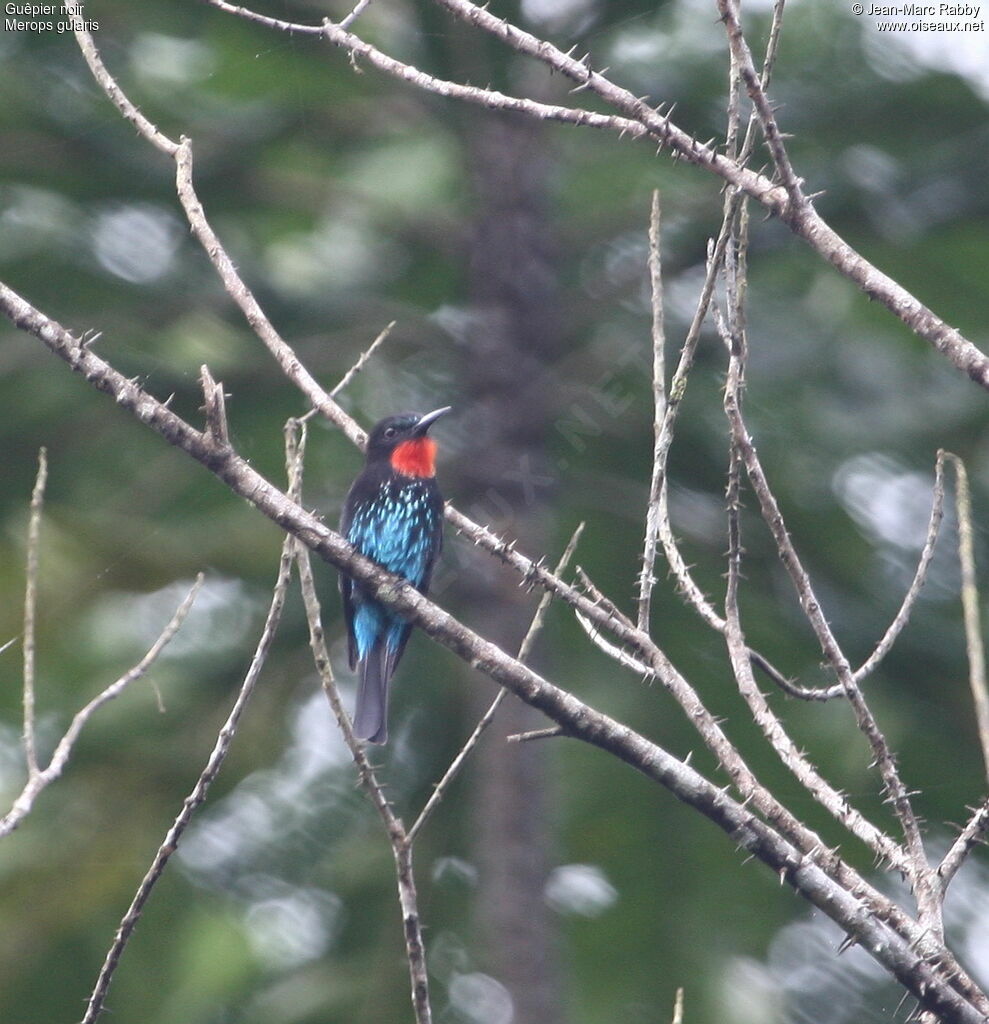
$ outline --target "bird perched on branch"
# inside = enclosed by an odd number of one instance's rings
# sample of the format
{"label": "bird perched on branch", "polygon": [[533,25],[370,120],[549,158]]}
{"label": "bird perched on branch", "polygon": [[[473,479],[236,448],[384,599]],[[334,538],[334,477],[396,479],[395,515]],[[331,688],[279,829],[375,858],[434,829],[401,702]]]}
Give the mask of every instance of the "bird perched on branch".
{"label": "bird perched on branch", "polygon": [[[442,545],[443,500],[435,479],[436,443],[426,435],[431,425],[451,409],[447,406],[423,415],[408,413],[389,417],[376,424],[368,437],[365,466],[347,494],[341,521],[341,532],[354,547],[389,571],[408,580],[421,594],[427,594],[435,562]],[[350,667],[361,670],[353,727],[357,737],[375,743],[387,742],[388,685],[405,648],[412,625],[364,592],[359,584],[341,574],[340,585],[348,634]]]}

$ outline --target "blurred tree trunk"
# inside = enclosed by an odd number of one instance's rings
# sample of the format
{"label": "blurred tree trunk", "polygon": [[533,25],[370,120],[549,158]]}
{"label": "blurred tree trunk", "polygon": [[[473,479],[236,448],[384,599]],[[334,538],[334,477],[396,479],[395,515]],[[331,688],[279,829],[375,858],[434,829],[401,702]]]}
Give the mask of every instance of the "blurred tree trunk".
{"label": "blurred tree trunk", "polygon": [[[475,214],[469,254],[469,282],[472,304],[464,380],[472,404],[465,420],[469,457],[461,459],[460,501],[484,520],[518,538],[523,551],[543,552],[549,543],[546,503],[553,479],[546,464],[545,439],[556,396],[548,368],[557,350],[560,328],[547,193],[552,166],[542,125],[490,116],[473,120],[467,145]],[[478,753],[474,858],[480,869],[478,924],[486,955],[484,969],[507,987],[514,1001],[513,1024],[557,1024],[563,1017],[555,928],[544,900],[553,816],[546,761],[551,751],[546,743],[505,744],[504,736],[546,724],[542,717],[510,695]],[[535,607],[519,588],[517,579],[483,558],[463,582],[469,600],[482,609],[485,635],[506,650],[517,650]],[[478,690],[477,714],[492,699],[490,690]]]}

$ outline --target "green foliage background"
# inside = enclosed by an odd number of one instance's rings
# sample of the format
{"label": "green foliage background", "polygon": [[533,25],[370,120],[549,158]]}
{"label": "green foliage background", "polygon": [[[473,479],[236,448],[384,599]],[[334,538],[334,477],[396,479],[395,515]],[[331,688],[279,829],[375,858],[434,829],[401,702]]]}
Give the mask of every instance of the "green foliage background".
{"label": "green foliage background", "polygon": [[[0,1020],[23,1024],[77,1021],[120,916],[207,755],[250,657],[278,562],[278,531],[78,379],[31,338],[0,326],[0,640],[20,632],[26,514],[39,445],[48,446],[51,469],[42,548],[39,643],[40,728],[46,752],[79,706],[138,658],[198,570],[210,581],[184,638],[153,673],[166,713],[144,682],[100,714],[84,734],[69,770],[0,849]],[[457,401],[471,368],[458,356],[472,200],[466,176],[464,124],[490,114],[415,93],[315,41],[273,33],[188,0],[90,0],[98,46],[125,90],[165,132],[194,139],[197,189],[214,226],[275,324],[321,381],[335,383],[387,321],[398,321],[392,338],[343,401],[365,423],[401,407],[457,406],[440,432],[446,466],[471,457],[471,409]],[[303,1024],[410,1019],[389,851],[335,740],[308,664],[303,618],[297,600],[185,859],[169,868],[125,954],[109,1002],[119,1024]],[[0,33],[0,278],[66,326],[103,331],[97,350],[195,420],[198,369],[205,361],[227,388],[236,447],[271,479],[283,479],[281,423],[306,409],[234,309],[180,217],[170,161],[138,139],[93,83],[70,34]],[[948,447],[968,460],[979,511],[987,509],[986,396],[775,224],[752,219],[749,424],[838,634],[861,660],[895,611],[915,559],[936,448]],[[630,141],[560,126],[546,127],[566,353],[554,368],[562,412],[550,435],[556,551],[580,519],[589,523],[578,559],[602,589],[628,608],[637,567],[652,440],[645,232],[651,189],[662,189],[670,339],[681,340],[721,208],[719,182]],[[702,820],[598,752],[563,743],[552,753],[556,863],[595,866],[590,902],[557,902],[569,1019],[576,1023],[668,1020],[676,986],[685,985],[690,1023],[795,1018],[778,991],[751,1010],[739,967],[763,962],[778,930],[808,910]],[[841,4],[810,0],[789,11],[773,91],[795,164],[833,225],[867,256],[985,348],[987,284],[986,102],[960,76],[926,70],[874,35]],[[918,615],[868,691],[935,836],[983,794],[948,531]],[[677,120],[703,139],[724,131],[726,45],[712,5],[591,2],[548,28],[556,42],[580,45],[638,93],[677,104]],[[470,728],[466,691],[490,685],[420,638],[411,645],[396,700],[397,740],[380,754],[399,813],[410,819]],[[713,596],[723,588],[725,427],[719,411],[724,361],[716,337],[705,334],[672,459],[674,517],[698,577]],[[471,937],[470,770],[424,836],[417,859],[439,1021],[469,1021],[456,980],[485,970]],[[560,608],[551,615],[540,658],[556,680],[683,755],[699,744],[672,702],[599,657]],[[733,693],[720,646],[662,580],[656,593],[655,632],[768,781],[830,839],[838,835],[762,747]],[[387,51],[462,81],[493,59],[509,92],[540,75],[479,41],[451,43],[450,23],[424,2],[373,5],[359,28]],[[744,613],[750,640],[805,682],[822,680],[817,653],[763,531],[749,512]],[[845,708],[785,705],[799,740],[872,817],[889,820]],[[334,431],[312,427],[306,500],[333,520],[360,456]],[[19,789],[19,647],[0,657],[0,790],[9,801]],[[346,684],[332,574],[323,572],[327,627]],[[266,12],[315,22],[323,5],[270,0]],[[898,998],[886,991],[857,1019],[889,1019]],[[463,540],[450,538],[448,572],[471,566]],[[483,631],[483,607],[465,613]],[[846,850],[867,871],[867,854]]]}

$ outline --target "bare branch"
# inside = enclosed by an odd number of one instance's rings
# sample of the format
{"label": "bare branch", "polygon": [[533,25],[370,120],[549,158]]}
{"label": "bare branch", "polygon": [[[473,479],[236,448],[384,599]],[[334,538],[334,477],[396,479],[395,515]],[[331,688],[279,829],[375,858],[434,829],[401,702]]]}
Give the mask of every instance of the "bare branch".
{"label": "bare branch", "polygon": [[[703,323],[709,310],[718,272],[723,264],[732,227],[741,207],[743,195],[732,191],[726,199],[724,217],[717,241],[710,246],[706,277],[694,315],[682,348],[679,362],[673,378],[654,455],[654,476],[657,470],[661,481],[656,505],[657,531],[669,568],[675,579],[678,592],[711,628],[724,636],[728,625],[696,583],[680,550],[671,523],[668,498],[667,463],[674,436],[676,419],[683,398]],[[761,653],[748,648],[750,660],[782,689],[793,696],[803,696],[805,691],[793,683]],[[746,136],[743,153],[747,151],[751,141],[751,132]],[[819,691],[806,691],[816,696]]]}
{"label": "bare branch", "polygon": [[[425,956],[412,861],[412,836],[405,831],[402,821],[394,814],[362,744],[354,735],[351,722],[343,707],[334,679],[321,620],[321,612],[308,549],[291,535],[287,540],[290,553],[297,566],[310,636],[310,646],[322,686],[357,769],[360,782],[380,817],[391,845],[396,866],[396,876],[410,976],[412,1002],[417,1024],[430,1024],[432,1018]],[[306,436],[305,421],[289,420],[285,427],[286,453],[292,497],[300,501]]]}
{"label": "bare branch", "polygon": [[816,636],[827,661],[838,676],[859,727],[868,740],[885,788],[904,833],[907,853],[908,872],[922,921],[930,930],[931,940],[942,936],[941,906],[938,888],[924,850],[920,827],[909,796],[887,742],[858,685],[846,657],[832,632],[787,529],[777,501],[771,490],[741,413],[736,397],[726,391],[725,404],[734,443],[744,463],[747,475],[758,500],[763,517],[775,541],[779,556],[789,574],[803,611]]}
{"label": "bare branch", "polygon": [[509,95],[496,90],[461,84],[438,78],[386,54],[347,30],[346,23],[335,24],[328,19],[318,26],[285,21],[260,14],[250,9],[221,0],[206,0],[212,5],[228,13],[292,34],[322,35],[335,45],[348,51],[352,61],[360,58],[384,73],[409,83],[427,92],[480,105],[488,108],[520,113],[539,120],[549,120],[613,131],[622,136],[640,137],[648,134],[648,129],[636,120],[582,109],[544,103],[527,98]]}
{"label": "bare branch", "polygon": [[[436,93],[539,117],[619,130],[620,134],[647,135],[670,147],[674,154],[713,173],[761,203],[770,212],[781,217],[795,233],[871,298],[881,302],[890,312],[984,388],[989,389],[989,358],[957,330],[949,326],[905,289],[862,257],[821,218],[809,201],[795,207],[786,190],[695,139],[664,115],[582,62],[467,0],[436,0],[465,22],[487,31],[521,53],[536,58],[590,90],[625,115],[624,119],[563,107],[552,107],[529,100],[434,80],[417,69],[380,54],[382,69]],[[378,52],[330,21],[317,27],[282,21],[221,0],[208,0],[212,5],[227,12],[290,33],[320,34],[372,61]]]}
{"label": "bare branch", "polygon": [[412,983],[411,997],[417,1024],[430,1024],[432,1020],[428,986],[428,975],[425,956],[425,947],[422,934],[412,862],[413,844],[406,836],[404,841],[393,843],[396,865],[396,873],[406,946],[406,951]]}
{"label": "bare branch", "polygon": [[651,136],[694,165],[706,168],[756,198],[775,212],[782,213],[786,203],[786,193],[763,176],[742,167],[707,144],[702,143],[680,128],[668,117],[628,91],[612,83],[604,74],[592,70],[589,60],[578,59],[468,0],[435,0],[439,4],[461,20],[490,34],[520,53],[535,58],[598,96],[615,109],[647,128]]}
{"label": "bare branch", "polygon": [[[552,597],[548,592],[541,599],[525,636],[519,648],[517,659],[521,662],[527,662],[536,639],[542,630]],[[554,570],[554,575],[560,577],[566,570],[575,552],[586,525],[585,521],[581,521],[573,532]]]}
{"label": "bare branch", "polygon": [[947,888],[968,855],[975,846],[985,841],[985,836],[989,828],[989,797],[973,813],[971,817],[936,869],[943,893]]}
{"label": "bare branch", "polygon": [[241,717],[265,663],[278,627],[290,577],[292,561],[291,557],[292,537],[286,537],[282,550],[278,574],[266,620],[253,658],[235,701],[218,735],[209,759],[158,849],[150,867],[138,887],[127,911],[122,918],[91,995],[81,1024],[93,1024],[103,1012],[107,993],[118,964],[146,903],[196,811],[204,803],[210,786],[217,776],[228,752]]}
{"label": "bare branch", "polygon": [[[201,575],[164,630],[137,664],[78,711],[54,751],[47,767],[42,770],[38,762],[35,731],[35,625],[37,610],[38,572],[40,529],[47,473],[47,453],[43,447],[39,452],[39,466],[31,500],[27,547],[24,625],[24,673],[23,694],[24,716],[23,738],[28,774],[26,783],[7,814],[0,821],[0,839],[16,829],[31,810],[38,795],[62,774],[70,758],[75,742],[90,717],[104,704],[117,696],[134,681],[144,675],[182,624],[203,582]],[[2,649],[6,649],[13,641],[9,641]]]}
{"label": "bare branch", "polygon": [[[611,753],[665,787],[725,830],[736,844],[753,854],[852,934],[925,1005],[941,1013],[948,1024],[981,1022],[985,1014],[974,1005],[986,998],[960,973],[947,950],[935,940],[936,966],[929,965],[919,951],[932,947],[930,934],[872,887],[773,799],[741,761],[732,759],[733,750],[710,715],[662,653],[655,648],[650,663],[708,739],[726,744],[726,768],[742,788],[746,804],[740,803],[667,751],[554,685],[473,632],[409,586],[357,552],[344,539],[275,488],[232,450],[219,457],[200,433],[96,355],[51,318],[46,317],[0,283],[0,307],[14,324],[34,335],[98,389],[112,396],[117,405],[208,468],[217,478],[329,562],[360,583],[377,600],[412,621],[439,642],[552,719],[571,735]],[[550,590],[562,586],[532,566],[532,579],[545,579]],[[757,818],[749,808],[765,806],[768,820]],[[506,558],[509,544],[494,541],[500,557]],[[584,598],[574,603],[595,606]],[[616,631],[629,629],[617,622]]]}
{"label": "bare branch", "polygon": [[62,774],[69,760],[75,743],[90,717],[103,705],[121,694],[128,686],[146,673],[181,626],[203,583],[201,574],[162,632],[141,660],[125,674],[108,686],[76,713],[64,735],[57,745],[48,766],[31,772],[23,790],[14,802],[11,809],[0,821],[0,838],[12,832],[30,811],[38,794]]}
{"label": "bare branch", "polygon": [[36,746],[35,721],[35,657],[39,549],[41,522],[47,476],[47,450],[43,447],[39,450],[37,475],[31,498],[27,545],[27,556],[25,578],[23,649],[23,744],[29,777],[37,775],[39,769]]}
{"label": "bare branch", "polygon": [[874,650],[852,676],[857,684],[872,673],[892,647],[907,622],[928,574],[943,518],[944,487],[943,482],[943,465],[945,453],[939,451],[935,466],[935,481],[933,491],[932,506],[924,543],[914,576],[897,613]]}
{"label": "bare branch", "polygon": [[362,370],[371,357],[388,337],[395,326],[397,321],[391,321],[377,336],[371,344],[360,356],[356,362],[330,392],[330,397],[334,398],[347,387]]}
{"label": "bare branch", "polygon": [[[981,619],[975,569],[971,498],[965,466],[959,457],[949,452],[938,451],[938,466],[945,459],[952,461],[956,474],[956,504],[959,538],[959,557],[962,575],[962,599],[970,677],[970,683],[984,761],[989,775],[989,697],[986,690],[984,648],[981,629]],[[938,866],[937,871],[943,893],[974,846],[983,841],[989,825],[989,798],[973,814]]]}
{"label": "bare branch", "polygon": [[[621,664],[647,679],[658,677],[671,692],[709,748],[717,757],[741,793],[772,820],[775,826],[806,850],[821,842],[762,787],[691,686],[670,664],[658,648],[654,648],[651,663],[647,664],[601,636],[595,627],[578,611],[574,613],[592,641],[607,654]],[[910,871],[911,863],[903,849],[868,821],[839,793],[829,785],[795,747],[755,684],[749,665],[751,653],[744,643],[739,628],[728,640],[738,639],[729,649],[745,663],[736,665],[740,688],[761,728],[782,760],[820,803],[879,857],[906,874]]]}
{"label": "bare branch", "polygon": [[[482,735],[491,724],[499,707],[509,691],[503,686],[479,721],[461,750],[451,763],[412,826],[408,832],[409,842],[413,841],[445,794],[460,771]],[[542,595],[516,657],[519,662],[526,663],[536,638],[541,630],[553,595],[547,592]],[[572,535],[554,571],[559,577],[569,564],[586,524],[581,522]]]}
{"label": "bare branch", "polygon": [[[944,453],[939,451],[935,466],[935,480],[932,492],[932,506],[924,542],[914,575],[899,609],[881,639],[868,657],[853,674],[854,681],[859,684],[874,671],[890,651],[909,620],[914,607],[927,578],[943,519],[944,488],[943,477]],[[800,686],[785,678],[780,678],[772,668],[761,663],[761,655],[754,654],[754,662],[788,695],[799,699],[822,702],[845,696],[844,687],[839,683],[826,687],[813,688]]]}
{"label": "bare branch", "polygon": [[290,345],[281,337],[266,315],[252,292],[241,278],[229,256],[210,226],[193,185],[191,141],[184,137],[175,154],[177,193],[193,231],[218,273],[228,294],[241,310],[251,327],[270,352],[288,379],[292,381],[321,414],[340,428],[351,441],[360,447],[364,444],[365,434],[352,418],[347,415],[325,391],[305,368]]}
{"label": "bare branch", "polygon": [[158,130],[127,97],[103,64],[92,36],[86,28],[83,0],[74,0],[74,5],[77,9],[75,16],[71,19],[76,39],[82,53],[94,77],[125,119],[135,127],[140,135],[162,152],[174,156],[178,148],[178,144]]}
{"label": "bare branch", "polygon": [[[141,882],[130,905],[119,926],[91,996],[82,1024],[91,1024],[103,1013],[107,991],[120,959],[155,885],[159,879],[195,812],[205,801],[210,786],[217,776],[231,744],[241,717],[265,663],[278,628],[291,575],[295,538],[288,534],[283,543],[278,572],[269,609],[254,656],[231,710],[218,735],[212,752],[196,783],[157,851],[151,866]],[[210,428],[212,440],[218,430],[226,438],[225,417],[216,411],[217,401],[222,414],[223,395],[222,387],[214,383],[207,368],[202,366],[202,379],[207,405],[207,420],[215,420],[220,414],[222,429],[216,424]],[[290,495],[297,500],[302,478],[293,472],[295,464],[289,463]],[[203,581],[200,575],[197,586]]]}
{"label": "bare branch", "polygon": [[989,780],[989,694],[987,690],[984,645],[982,636],[980,603],[976,579],[972,519],[972,504],[967,472],[963,461],[952,453],[944,451],[943,456],[954,465],[956,477],[956,509],[958,521],[959,549],[962,582],[961,591],[971,689],[987,778]]}
{"label": "bare branch", "polygon": [[613,659],[644,679],[653,679],[656,674],[653,668],[627,650],[612,642],[602,635],[598,626],[593,622],[581,611],[574,609],[575,616],[590,640],[606,654]]}
{"label": "bare branch", "polygon": [[207,365],[202,364],[200,374],[200,378],[204,394],[205,403],[203,408],[206,420],[206,435],[214,446],[220,450],[229,447],[229,434],[225,406],[225,397],[222,383],[215,382]]}
{"label": "bare branch", "polygon": [[519,743],[530,742],[549,738],[553,738],[565,735],[564,730],[559,726],[554,726],[541,729],[528,731],[523,733],[512,734],[506,737],[506,742],[513,743]]}
{"label": "bare branch", "polygon": [[[659,518],[659,534],[670,569],[676,579],[678,591],[712,629],[724,635],[727,624],[695,582],[677,543],[670,521],[666,467],[673,440],[676,420],[686,388],[703,325],[709,311],[718,275],[722,268],[733,229],[746,198],[745,193],[730,186],[725,193],[722,222],[717,239],[709,243],[705,280],[681,350],[680,359],[672,380],[660,439],[657,445],[662,479],[658,506]],[[733,56],[730,80],[729,121],[726,144],[729,154],[734,157],[740,116],[737,69]],[[782,21],[782,0],[777,0],[763,70],[763,83],[767,84],[775,60]],[[754,111],[750,116],[738,160],[741,165],[746,164],[754,148],[757,119]],[[762,654],[752,651],[750,655],[754,663],[785,689],[790,683]]]}
{"label": "bare branch", "polygon": [[576,573],[581,586],[593,603],[593,607],[602,612],[611,619],[631,630],[637,629],[632,621],[621,609],[596,586],[582,566],[576,566]]}
{"label": "bare branch", "polygon": [[[299,572],[300,588],[306,613],[311,649],[321,684],[358,771],[361,783],[367,792],[389,835],[404,834],[401,824],[395,816],[361,742],[353,733],[351,721],[345,710],[336,685],[321,620],[321,611],[308,548],[302,544],[296,544],[293,553]],[[290,421],[286,428],[288,459],[294,479],[301,479],[301,471],[306,439],[304,425],[296,435],[296,422]]]}
{"label": "bare branch", "polygon": [[738,9],[735,0],[718,0],[718,6],[727,31],[734,63],[751,99],[763,130],[774,165],[790,199],[790,216],[808,204],[788,157],[775,116],[766,96],[762,79],[757,72],[740,24]]}
{"label": "bare branch", "polygon": [[370,4],[372,0],[358,0],[351,12],[340,21],[340,26],[345,29],[349,28],[366,9]]}
{"label": "bare branch", "polygon": [[658,189],[653,191],[649,233],[649,272],[651,288],[653,365],[654,439],[653,462],[646,518],[645,536],[639,585],[637,628],[649,632],[652,589],[655,583],[654,569],[661,512],[659,507],[666,481],[663,445],[666,411],[665,353],[660,224],[660,197]]}
{"label": "bare branch", "polygon": [[705,168],[755,199],[785,222],[817,252],[870,296],[885,305],[897,318],[929,342],[982,387],[989,389],[989,358],[956,330],[950,327],[902,287],[863,258],[828,225],[807,202],[795,208],[785,190],[695,140],[646,103],[558,49],[467,0],[435,0],[458,18],[491,34],[519,52],[535,58],[598,94],[610,106],[646,126],[653,135],[690,163]]}
{"label": "bare branch", "polygon": [[[801,753],[757,686],[752,669],[752,654],[746,644],[740,618],[738,595],[741,573],[742,546],[739,516],[742,458],[734,433],[730,448],[727,493],[729,547],[727,585],[725,598],[726,644],[739,691],[749,708],[755,722],[784,765],[815,799],[852,834],[866,844],[876,857],[909,874],[911,866],[905,849],[866,819],[844,796],[828,783],[805,755]],[[727,253],[725,266],[729,323],[718,318],[719,328],[730,352],[725,392],[725,410],[741,409],[747,353],[743,309],[745,282],[745,262],[740,258],[747,245],[745,210],[735,228],[736,236]]]}

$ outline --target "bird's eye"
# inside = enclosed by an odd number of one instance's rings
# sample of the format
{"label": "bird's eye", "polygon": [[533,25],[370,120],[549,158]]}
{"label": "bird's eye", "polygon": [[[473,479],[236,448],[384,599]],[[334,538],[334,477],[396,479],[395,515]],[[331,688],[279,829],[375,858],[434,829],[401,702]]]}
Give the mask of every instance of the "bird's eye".
{"label": "bird's eye", "polygon": [[389,426],[384,433],[385,438],[391,438],[395,436],[397,432],[396,427]]}

